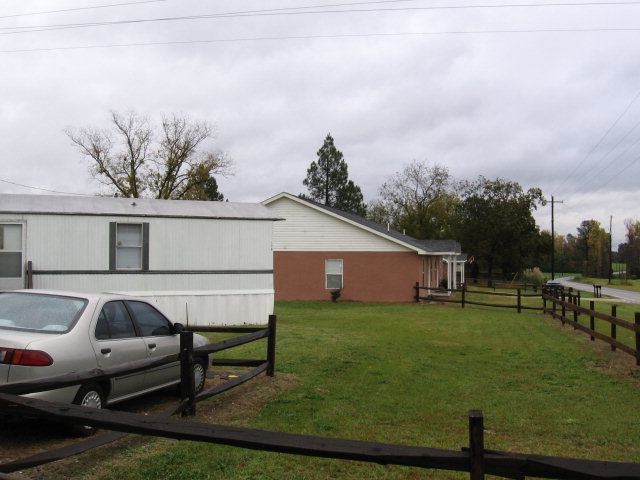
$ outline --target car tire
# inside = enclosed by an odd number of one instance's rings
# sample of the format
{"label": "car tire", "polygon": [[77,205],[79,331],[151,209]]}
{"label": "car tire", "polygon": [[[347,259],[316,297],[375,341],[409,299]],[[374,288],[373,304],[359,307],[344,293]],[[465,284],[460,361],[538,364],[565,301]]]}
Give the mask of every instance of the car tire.
{"label": "car tire", "polygon": [[[204,388],[206,379],[206,361],[203,359],[195,358],[193,365],[193,372],[195,392],[196,395],[201,392]],[[177,386],[178,386],[178,392],[180,396],[185,397],[189,394],[180,382]]]}
{"label": "car tire", "polygon": [[200,393],[204,388],[206,380],[206,365],[203,359],[195,359],[193,367],[194,380],[195,392],[196,394]]}
{"label": "car tire", "polygon": [[[105,401],[103,390],[99,385],[93,383],[84,385],[78,391],[74,399],[73,404],[94,408],[103,408]],[[87,425],[72,425],[71,428],[73,435],[80,437],[87,437],[93,435],[98,429],[95,427]]]}

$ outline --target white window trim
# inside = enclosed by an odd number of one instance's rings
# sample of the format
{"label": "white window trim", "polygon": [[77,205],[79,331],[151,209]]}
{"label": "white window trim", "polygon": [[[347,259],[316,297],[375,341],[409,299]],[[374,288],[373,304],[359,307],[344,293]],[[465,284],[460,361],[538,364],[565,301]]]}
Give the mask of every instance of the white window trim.
{"label": "white window trim", "polygon": [[[125,272],[130,271],[145,271],[149,270],[149,223],[145,222],[110,222],[109,259],[109,270]],[[142,243],[139,247],[135,246],[118,246],[117,235],[118,225],[139,225],[141,228],[141,239]],[[118,256],[118,250],[122,248],[140,248],[140,267],[128,268],[119,268],[117,260]]]}
{"label": "white window trim", "polygon": [[[325,259],[325,290],[340,290],[344,288],[344,263],[343,259]],[[340,287],[330,287],[328,284],[329,275],[337,276],[337,273],[329,273],[328,268],[328,262],[340,262]]]}
{"label": "white window trim", "polygon": [[0,225],[17,225],[21,227],[21,250],[2,250],[3,252],[10,253],[21,253],[21,271],[20,276],[16,277],[5,277],[5,280],[15,279],[19,279],[23,280],[25,276],[25,271],[24,264],[25,266],[26,244],[26,222],[17,221],[13,220],[4,220],[0,219]]}

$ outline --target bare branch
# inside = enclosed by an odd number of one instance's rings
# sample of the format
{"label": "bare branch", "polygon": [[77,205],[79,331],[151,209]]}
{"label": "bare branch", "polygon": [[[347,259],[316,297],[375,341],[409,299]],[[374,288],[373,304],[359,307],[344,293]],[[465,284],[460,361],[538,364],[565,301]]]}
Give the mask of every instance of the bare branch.
{"label": "bare branch", "polygon": [[90,173],[97,181],[114,189],[114,193],[127,197],[141,197],[147,195],[157,198],[203,198],[204,185],[210,180],[213,174],[232,175],[232,161],[222,152],[198,150],[204,141],[212,137],[213,129],[209,123],[194,121],[187,117],[175,115],[163,116],[157,142],[154,141],[154,131],[147,118],[132,112],[125,114],[111,112],[112,130],[100,130],[87,128],[76,130],[68,128],[64,131],[81,154],[91,162]]}

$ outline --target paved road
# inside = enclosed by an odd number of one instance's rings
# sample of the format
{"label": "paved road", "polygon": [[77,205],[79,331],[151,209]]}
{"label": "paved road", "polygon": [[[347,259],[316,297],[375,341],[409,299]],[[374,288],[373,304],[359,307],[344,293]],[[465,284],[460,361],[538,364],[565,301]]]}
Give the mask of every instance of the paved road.
{"label": "paved road", "polygon": [[[613,288],[602,284],[601,292],[603,296],[607,296],[617,298],[629,303],[636,303],[640,304],[640,292],[636,292]],[[585,291],[593,293],[593,285],[581,283],[571,281],[574,277],[570,277],[556,278],[564,287],[571,287],[576,290]]]}

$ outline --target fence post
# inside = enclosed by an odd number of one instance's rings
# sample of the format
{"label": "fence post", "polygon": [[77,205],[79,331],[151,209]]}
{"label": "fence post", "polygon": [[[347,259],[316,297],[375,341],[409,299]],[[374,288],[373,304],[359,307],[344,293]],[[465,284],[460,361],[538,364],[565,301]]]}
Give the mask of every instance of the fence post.
{"label": "fence post", "polygon": [[640,350],[640,332],[637,331],[640,327],[640,312],[636,312],[635,315],[635,321],[636,331],[635,335],[636,341],[636,365],[640,365],[640,356],[639,358],[638,353]]}
{"label": "fence post", "polygon": [[415,291],[415,295],[414,297],[416,302],[419,302],[419,282],[416,282],[414,287]]}
{"label": "fence post", "polygon": [[[595,331],[595,318],[593,314],[593,313],[595,309],[595,303],[592,299],[592,301],[590,301],[590,327],[591,331]],[[595,337],[591,334],[591,341],[595,341]]]}
{"label": "fence post", "polygon": [[465,299],[466,287],[466,283],[462,285],[461,302],[461,306],[464,310],[465,306]]}
{"label": "fence post", "polygon": [[31,260],[30,259],[27,263],[26,274],[26,288],[29,289],[33,289],[33,265]]}
{"label": "fence post", "polygon": [[483,412],[480,410],[469,410],[469,433],[470,455],[470,480],[484,480],[485,476],[484,446],[483,427]]}
{"label": "fence post", "polygon": [[575,302],[575,301],[577,298],[578,297],[574,297],[574,302],[573,319],[575,323],[574,326],[574,330],[577,329],[578,319],[579,312],[578,311],[578,306]]}
{"label": "fence post", "polygon": [[577,293],[577,306],[581,306],[581,293],[579,290]]}
{"label": "fence post", "polygon": [[195,397],[195,390],[193,366],[193,331],[184,331],[180,333],[180,350],[181,372],[181,400],[189,399],[187,406],[182,412],[182,416],[191,416],[195,415],[196,406]]}
{"label": "fence post", "polygon": [[275,373],[276,344],[276,315],[271,314],[273,315],[269,315],[268,325],[269,333],[267,341],[267,361],[268,363],[266,372],[268,376],[273,377]]}
{"label": "fence post", "polygon": [[521,313],[521,290],[519,287],[517,290],[517,313]]}
{"label": "fence post", "polygon": [[[617,326],[615,323],[611,323],[611,338],[615,340],[616,338],[617,330]],[[616,317],[617,310],[617,306],[612,304],[611,309],[611,316]],[[612,343],[611,347],[611,351],[616,351],[616,347]]]}

